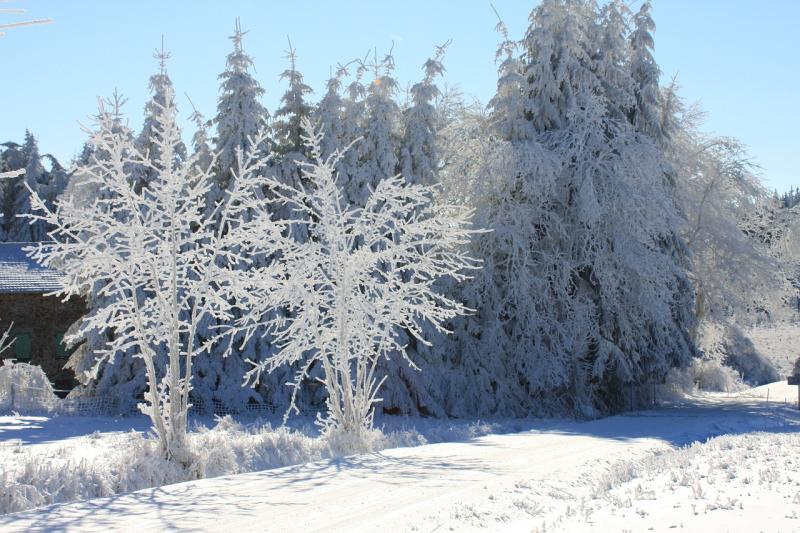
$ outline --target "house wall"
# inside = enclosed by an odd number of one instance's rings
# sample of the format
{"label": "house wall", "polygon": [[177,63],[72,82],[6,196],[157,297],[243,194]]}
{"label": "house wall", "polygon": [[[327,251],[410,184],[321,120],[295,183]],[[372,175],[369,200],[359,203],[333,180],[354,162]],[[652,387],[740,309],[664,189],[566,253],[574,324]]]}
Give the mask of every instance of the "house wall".
{"label": "house wall", "polygon": [[69,389],[75,384],[73,371],[64,369],[69,354],[62,347],[60,351],[57,345],[59,338],[66,330],[86,312],[85,302],[80,298],[72,297],[64,303],[57,297],[43,295],[39,293],[0,293],[0,332],[4,332],[12,323],[11,338],[17,337],[20,347],[11,346],[0,358],[17,358],[17,350],[21,350],[28,338],[30,343],[30,360],[24,361],[42,367],[56,389]]}

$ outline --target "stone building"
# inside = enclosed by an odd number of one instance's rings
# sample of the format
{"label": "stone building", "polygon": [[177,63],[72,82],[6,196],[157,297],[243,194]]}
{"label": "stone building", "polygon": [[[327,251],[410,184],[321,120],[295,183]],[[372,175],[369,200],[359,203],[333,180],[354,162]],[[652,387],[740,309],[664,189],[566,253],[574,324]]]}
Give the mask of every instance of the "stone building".
{"label": "stone building", "polygon": [[61,274],[55,270],[42,267],[27,256],[23,249],[30,243],[0,243],[0,333],[12,325],[10,337],[15,339],[14,344],[1,356],[41,366],[57,390],[65,391],[71,389],[75,383],[73,372],[64,368],[70,353],[62,342],[63,336],[67,329],[86,312],[85,303],[81,298],[73,297],[66,301],[47,294],[60,288]]}

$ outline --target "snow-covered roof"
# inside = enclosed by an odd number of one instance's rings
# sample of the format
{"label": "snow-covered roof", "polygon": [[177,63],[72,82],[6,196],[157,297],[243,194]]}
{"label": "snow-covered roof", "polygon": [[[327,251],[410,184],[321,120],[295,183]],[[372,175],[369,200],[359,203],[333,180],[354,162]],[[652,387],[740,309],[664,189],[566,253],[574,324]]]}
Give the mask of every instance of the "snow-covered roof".
{"label": "snow-covered roof", "polygon": [[40,265],[28,257],[23,249],[32,243],[0,243],[0,293],[35,293],[55,291],[62,288],[61,282],[62,276],[58,271]]}

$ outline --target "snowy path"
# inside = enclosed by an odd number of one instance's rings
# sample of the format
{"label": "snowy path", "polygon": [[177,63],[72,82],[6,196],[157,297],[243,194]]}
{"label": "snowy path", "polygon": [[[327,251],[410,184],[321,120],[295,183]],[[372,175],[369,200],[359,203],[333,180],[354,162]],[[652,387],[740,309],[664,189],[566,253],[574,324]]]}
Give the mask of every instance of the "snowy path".
{"label": "snowy path", "polygon": [[591,481],[612,462],[643,457],[654,451],[724,433],[745,433],[756,430],[797,430],[800,418],[789,410],[757,400],[716,398],[692,405],[619,416],[586,423],[568,422],[545,422],[532,431],[508,435],[494,435],[459,443],[447,443],[399,449],[248,474],[178,484],[114,497],[62,505],[0,517],[0,529],[7,531],[77,530],[84,531],[126,530],[131,531],[195,530],[210,531],[345,531],[467,529],[486,527],[496,530],[528,530],[558,523],[590,496]]}

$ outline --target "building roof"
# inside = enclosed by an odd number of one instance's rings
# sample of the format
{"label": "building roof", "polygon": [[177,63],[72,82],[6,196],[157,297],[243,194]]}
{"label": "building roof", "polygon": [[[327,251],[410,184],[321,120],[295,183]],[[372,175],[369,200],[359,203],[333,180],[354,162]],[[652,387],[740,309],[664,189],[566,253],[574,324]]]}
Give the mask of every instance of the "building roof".
{"label": "building roof", "polygon": [[23,249],[33,243],[0,243],[0,293],[45,293],[60,290],[62,286],[61,281],[64,277],[58,271],[40,265],[28,256]]}

